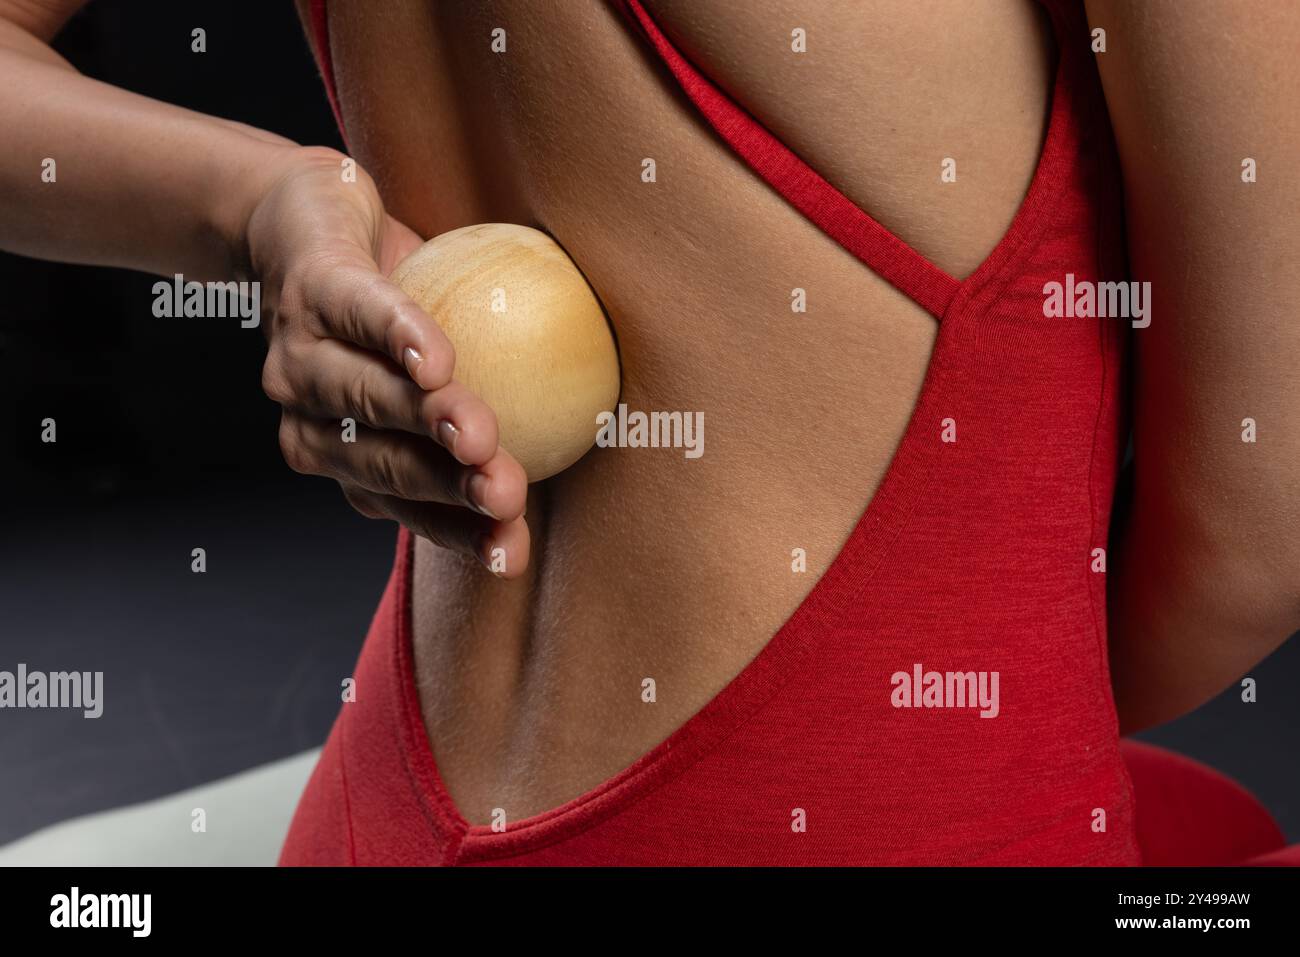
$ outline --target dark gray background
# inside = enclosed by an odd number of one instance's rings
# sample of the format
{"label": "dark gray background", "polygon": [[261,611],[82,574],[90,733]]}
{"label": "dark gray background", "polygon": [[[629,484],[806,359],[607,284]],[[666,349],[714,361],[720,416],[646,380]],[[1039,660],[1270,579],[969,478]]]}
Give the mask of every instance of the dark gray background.
{"label": "dark gray background", "polygon": [[[0,843],[71,816],[139,801],[203,783],[323,743],[388,572],[394,543],[393,527],[354,516],[331,482],[294,476],[281,462],[276,444],[278,412],[260,393],[261,335],[234,323],[155,320],[150,313],[152,276],[57,265],[0,255],[0,399],[4,413],[0,559],[0,670],[104,670],[108,708],[98,721],[59,711],[0,711]],[[291,3],[99,0],[77,19],[58,45],[84,72],[150,95],[267,128],[304,142],[340,145]],[[1254,790],[1294,840],[1300,840],[1300,697],[1300,646],[1294,641],[1256,668],[1260,703],[1243,705],[1234,689],[1196,713],[1142,737],[1206,761]],[[40,444],[38,422],[48,415],[58,420],[58,445]],[[190,29],[206,27],[209,53],[189,53]],[[207,549],[208,574],[190,573],[190,550]]]}

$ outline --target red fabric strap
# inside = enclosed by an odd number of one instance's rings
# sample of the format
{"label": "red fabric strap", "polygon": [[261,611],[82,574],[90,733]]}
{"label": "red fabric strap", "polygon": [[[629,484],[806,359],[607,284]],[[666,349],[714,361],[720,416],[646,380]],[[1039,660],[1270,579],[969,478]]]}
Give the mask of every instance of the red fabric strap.
{"label": "red fabric strap", "polygon": [[940,319],[962,283],[937,267],[832,186],[686,60],[664,35],[638,0],[623,0],[626,8],[690,99],[719,134],[744,161],[795,208],[883,278]]}

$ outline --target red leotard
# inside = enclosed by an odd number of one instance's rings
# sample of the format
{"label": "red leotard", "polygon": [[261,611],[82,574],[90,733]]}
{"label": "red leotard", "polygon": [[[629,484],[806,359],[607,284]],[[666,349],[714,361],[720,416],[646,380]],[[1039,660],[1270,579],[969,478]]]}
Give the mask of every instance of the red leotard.
{"label": "red leotard", "polygon": [[[596,789],[544,814],[508,823],[504,831],[467,824],[440,781],[413,681],[410,623],[411,537],[400,533],[395,567],[357,665],[358,701],[344,705],[297,812],[281,861],[287,864],[1140,864],[1133,790],[1120,745],[1108,678],[1104,574],[1092,571],[1093,549],[1104,547],[1123,438],[1121,380],[1125,326],[1119,319],[1044,319],[1044,283],[1122,278],[1118,180],[1108,122],[1080,6],[1046,0],[1059,48],[1046,143],[1028,194],[1008,233],[973,275],[960,282],[928,261],[822,179],[674,49],[638,0],[625,0],[621,10],[723,141],[805,216],[939,320],[939,333],[912,420],[879,489],[831,567],[768,645],[721,693],[657,748]],[[896,708],[893,675],[924,671],[999,673],[999,714],[982,719],[977,708]],[[1205,787],[1247,816],[1253,827],[1188,863],[1227,863],[1280,847],[1281,837],[1263,811],[1215,777]],[[316,47],[336,115],[324,3],[311,4]],[[1152,748],[1130,751],[1144,778],[1160,776],[1164,758]],[[1159,821],[1143,819],[1143,843],[1161,840]],[[1184,795],[1202,779],[1189,772],[1182,780]]]}

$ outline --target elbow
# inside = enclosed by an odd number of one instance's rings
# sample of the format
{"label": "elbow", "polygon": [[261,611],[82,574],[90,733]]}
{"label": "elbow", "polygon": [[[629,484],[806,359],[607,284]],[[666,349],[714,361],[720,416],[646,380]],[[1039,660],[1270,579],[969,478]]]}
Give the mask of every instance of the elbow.
{"label": "elbow", "polygon": [[1214,595],[1223,620],[1241,634],[1278,635],[1274,647],[1300,628],[1300,523],[1283,519],[1287,510],[1280,507],[1272,511],[1276,519],[1243,523],[1240,515],[1222,516],[1217,523],[1218,533],[1201,561],[1200,576],[1206,588]]}
{"label": "elbow", "polygon": [[[1169,537],[1164,548],[1152,548],[1153,539],[1147,538],[1141,555],[1129,554],[1121,567],[1122,582],[1111,581],[1111,675],[1121,733],[1127,734],[1182,717],[1241,681],[1259,663],[1300,630],[1300,538],[1286,522],[1246,526],[1224,517],[1213,518],[1201,512],[1196,533]],[[1247,527],[1250,534],[1224,534]],[[1200,533],[1212,527],[1214,536]]]}
{"label": "elbow", "polygon": [[1220,469],[1213,474],[1185,475],[1176,486],[1168,490],[1160,521],[1151,527],[1167,554],[1169,583],[1179,586],[1193,606],[1203,606],[1209,622],[1237,635],[1280,635],[1273,647],[1300,628],[1300,478],[1273,462],[1273,467],[1248,471]]}

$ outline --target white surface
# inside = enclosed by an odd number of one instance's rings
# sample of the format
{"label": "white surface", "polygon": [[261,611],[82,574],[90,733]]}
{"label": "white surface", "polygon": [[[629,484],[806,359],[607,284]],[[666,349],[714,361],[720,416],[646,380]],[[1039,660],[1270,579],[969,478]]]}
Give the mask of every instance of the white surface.
{"label": "white surface", "polygon": [[[89,815],[50,826],[0,848],[0,866],[274,866],[296,806],[321,750],[315,749],[214,782],[145,803]],[[206,832],[193,831],[194,809],[202,808],[206,816]]]}

